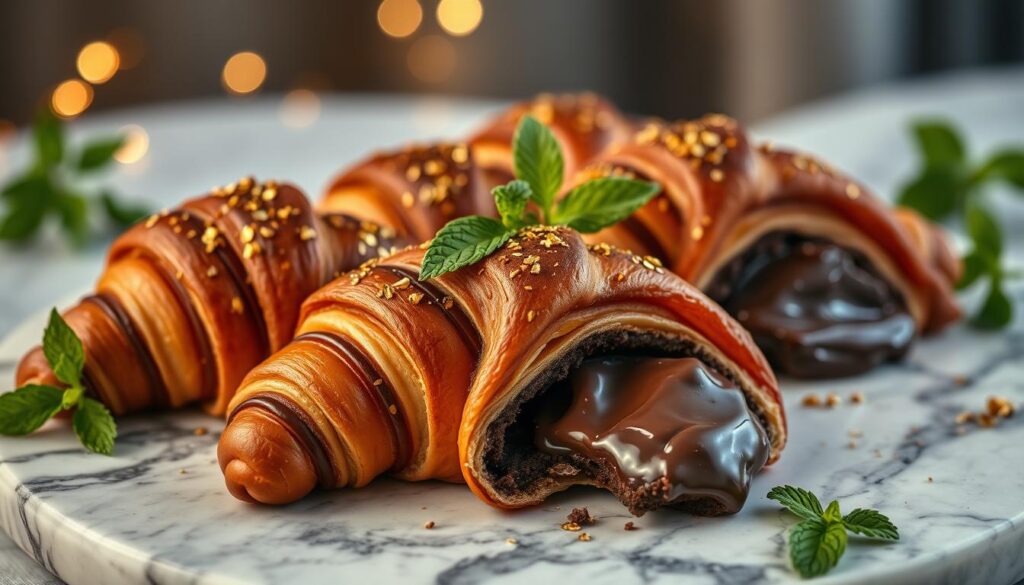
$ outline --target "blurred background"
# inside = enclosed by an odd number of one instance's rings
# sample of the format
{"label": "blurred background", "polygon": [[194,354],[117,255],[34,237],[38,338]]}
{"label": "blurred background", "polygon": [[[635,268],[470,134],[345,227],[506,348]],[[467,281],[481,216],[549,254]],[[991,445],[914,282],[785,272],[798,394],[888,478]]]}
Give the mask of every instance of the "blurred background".
{"label": "blurred background", "polygon": [[318,93],[329,91],[434,93],[513,98],[544,91],[589,89],[607,95],[628,111],[667,117],[695,116],[706,111],[724,111],[751,123],[799,103],[864,85],[953,69],[1024,61],[1024,0],[790,0],[759,1],[617,0],[314,0],[177,0],[173,2],[140,2],[136,0],[8,0],[0,4],[0,135],[29,120],[39,102],[48,102],[63,117],[128,105],[214,96],[289,92],[295,125],[307,122]]}

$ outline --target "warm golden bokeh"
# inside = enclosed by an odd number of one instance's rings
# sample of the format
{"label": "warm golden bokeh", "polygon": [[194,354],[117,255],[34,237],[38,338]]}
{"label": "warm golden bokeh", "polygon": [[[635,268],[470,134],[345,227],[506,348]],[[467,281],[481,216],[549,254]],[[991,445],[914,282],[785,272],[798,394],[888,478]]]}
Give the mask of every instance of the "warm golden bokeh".
{"label": "warm golden bokeh", "polygon": [[448,79],[454,72],[456,64],[457,55],[454,47],[448,39],[438,35],[428,35],[418,39],[410,46],[407,58],[408,67],[413,76],[422,81],[430,83],[439,83]]}
{"label": "warm golden bokeh", "polygon": [[251,93],[259,89],[265,80],[267,71],[266,65],[262,57],[254,52],[246,51],[234,54],[225,64],[222,75],[223,84],[228,91],[237,94],[246,94]]}
{"label": "warm golden bokeh", "polygon": [[124,126],[121,131],[124,135],[126,139],[124,144],[114,155],[115,160],[123,164],[131,164],[140,161],[147,154],[149,147],[149,139],[148,134],[141,126],[135,125]]}
{"label": "warm golden bokeh", "polygon": [[51,107],[56,115],[66,118],[72,118],[78,116],[91,105],[93,97],[93,91],[90,85],[78,79],[70,79],[57,86],[53,92],[51,99]]}
{"label": "warm golden bokeh", "polygon": [[379,6],[377,13],[377,18],[380,28],[388,35],[398,38],[406,37],[414,33],[421,24],[423,14],[421,6],[417,0],[383,0]]}
{"label": "warm golden bokeh", "polygon": [[436,15],[439,23],[444,30],[450,34],[457,36],[464,36],[473,32],[480,24],[483,14],[483,8],[479,0],[441,0],[438,5]]}
{"label": "warm golden bokeh", "polygon": [[282,102],[280,110],[280,119],[286,127],[297,129],[309,127],[318,119],[320,112],[320,98],[316,93],[308,89],[296,89],[287,93]]}
{"label": "warm golden bokeh", "polygon": [[118,70],[120,65],[120,56],[116,48],[107,42],[97,41],[85,45],[80,51],[77,58],[77,70],[83,79],[94,84],[102,84],[112,78]]}

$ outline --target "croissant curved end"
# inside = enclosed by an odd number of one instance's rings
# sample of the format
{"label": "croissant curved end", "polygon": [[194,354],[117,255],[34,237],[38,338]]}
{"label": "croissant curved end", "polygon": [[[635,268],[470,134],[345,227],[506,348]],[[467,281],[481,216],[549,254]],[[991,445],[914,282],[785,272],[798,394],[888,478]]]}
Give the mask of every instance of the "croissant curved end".
{"label": "croissant curved end", "polygon": [[218,458],[228,490],[238,499],[249,503],[284,504],[299,500],[316,488],[317,476],[313,463],[301,444],[288,429],[287,424],[272,414],[256,408],[239,410],[226,428],[218,444]]}

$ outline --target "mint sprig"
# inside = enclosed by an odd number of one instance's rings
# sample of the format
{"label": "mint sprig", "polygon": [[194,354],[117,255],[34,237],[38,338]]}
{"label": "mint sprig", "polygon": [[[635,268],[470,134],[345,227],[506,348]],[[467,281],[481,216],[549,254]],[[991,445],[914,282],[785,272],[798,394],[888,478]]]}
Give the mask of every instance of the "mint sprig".
{"label": "mint sprig", "polygon": [[778,502],[791,512],[804,519],[790,530],[789,538],[790,560],[795,570],[804,578],[823,575],[834,567],[845,552],[850,532],[870,538],[893,541],[899,540],[898,530],[886,516],[875,510],[858,508],[843,517],[838,501],[834,500],[823,510],[818,498],[808,490],[783,484],[770,490],[767,497]]}
{"label": "mint sprig", "polygon": [[973,326],[983,329],[1001,329],[1012,321],[1013,307],[1003,287],[1006,281],[1018,275],[1006,269],[1002,258],[1003,236],[999,225],[979,200],[984,186],[1000,180],[1024,195],[1024,148],[1008,148],[996,152],[984,160],[972,164],[964,141],[953,125],[941,120],[923,120],[912,127],[915,142],[921,154],[921,168],[916,177],[904,186],[898,200],[901,205],[912,208],[934,221],[957,218],[963,223],[973,246],[963,258],[964,273],[957,285],[957,289],[965,289],[979,282],[988,281],[988,292],[981,306],[971,319]]}
{"label": "mint sprig", "polygon": [[27,435],[38,429],[48,420],[61,411],[73,411],[72,426],[81,443],[90,451],[106,455],[112,454],[117,431],[116,424],[108,409],[101,403],[86,396],[81,379],[84,366],[84,349],[80,340],[54,308],[43,336],[43,352],[54,374],[68,388],[62,389],[46,385],[27,385],[0,396],[0,435],[15,436]]}
{"label": "mint sprig", "polygon": [[559,201],[558,196],[563,184],[564,160],[560,146],[551,130],[531,116],[524,116],[517,127],[513,143],[513,159],[517,179],[491,190],[501,220],[477,216],[461,217],[446,224],[433,239],[422,261],[420,279],[430,279],[475,263],[494,252],[520,229],[535,225],[565,225],[584,233],[593,233],[621,221],[652,199],[660,190],[660,186],[655,183],[616,177],[592,179],[574,188]]}
{"label": "mint sprig", "polygon": [[121,228],[129,226],[148,214],[145,208],[119,203],[109,190],[94,196],[86,196],[76,183],[106,168],[113,162],[115,153],[123,146],[125,138],[121,136],[104,137],[87,143],[77,154],[68,152],[61,121],[48,109],[42,108],[36,116],[32,128],[34,159],[28,169],[13,178],[0,188],[0,200],[5,211],[0,216],[0,241],[23,243],[33,238],[49,216],[57,217],[66,234],[75,245],[84,245],[91,234],[90,209],[97,206],[103,211],[109,223]]}

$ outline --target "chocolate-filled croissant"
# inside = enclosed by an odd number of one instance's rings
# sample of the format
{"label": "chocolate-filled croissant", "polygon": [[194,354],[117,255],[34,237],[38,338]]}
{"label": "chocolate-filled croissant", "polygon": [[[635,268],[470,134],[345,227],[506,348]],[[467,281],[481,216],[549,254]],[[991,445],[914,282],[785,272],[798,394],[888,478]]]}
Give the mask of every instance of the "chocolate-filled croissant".
{"label": "chocolate-filled croissant", "polygon": [[707,514],[734,512],[743,504],[752,475],[778,457],[786,441],[785,417],[775,378],[753,341],[728,315],[690,285],[662,268],[658,261],[599,245],[588,246],[568,228],[535,227],[521,231],[491,256],[472,266],[423,282],[416,279],[424,251],[415,247],[367,264],[313,294],[303,306],[297,339],[249,373],[231,404],[229,420],[217,450],[229,491],[241,500],[276,504],[294,501],[315,488],[358,487],[385,473],[407,480],[464,480],[488,504],[509,508],[531,505],[573,484],[595,484],[613,492],[636,514],[668,504]]}
{"label": "chocolate-filled croissant", "polygon": [[698,120],[671,124],[654,122],[639,130],[631,141],[610,147],[577,177],[577,181],[608,175],[626,175],[660,183],[663,192],[629,219],[592,236],[592,241],[605,241],[665,260],[666,266],[697,286],[722,305],[747,328],[778,371],[801,377],[830,377],[855,374],[903,355],[919,333],[933,333],[960,317],[952,289],[961,268],[940,230],[912,211],[892,209],[873,196],[868,189],[812,157],[763,145],[756,148],[736,121],[721,115],[710,115]]}
{"label": "chocolate-filled croissant", "polygon": [[[147,409],[173,408],[200,401],[211,414],[222,414],[242,377],[255,365],[291,340],[302,300],[328,280],[372,257],[392,250],[397,241],[392,230],[340,214],[315,215],[306,197],[295,186],[244,179],[208,195],[192,199],[173,211],[163,211],[129,229],[114,242],[95,292],[64,313],[64,318],[85,345],[84,377],[86,389],[118,414]],[[38,346],[25,355],[17,370],[17,383],[58,383]]]}

